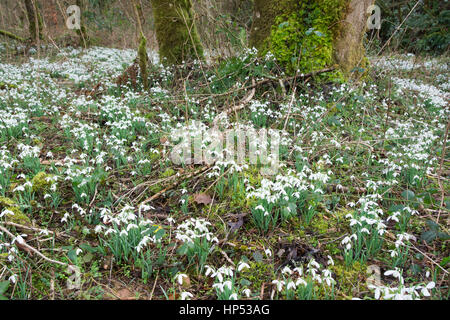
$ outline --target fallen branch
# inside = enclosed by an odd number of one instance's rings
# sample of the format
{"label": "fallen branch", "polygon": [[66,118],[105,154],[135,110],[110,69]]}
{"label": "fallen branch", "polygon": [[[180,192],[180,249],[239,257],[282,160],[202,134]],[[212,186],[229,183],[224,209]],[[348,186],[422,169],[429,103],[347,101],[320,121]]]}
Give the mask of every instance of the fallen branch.
{"label": "fallen branch", "polygon": [[338,185],[328,185],[327,187],[327,192],[354,193],[360,194],[368,192],[366,188],[358,187],[349,188],[344,186]]}
{"label": "fallen branch", "polygon": [[[47,257],[33,247],[29,245],[24,241],[23,240],[19,242],[19,240],[16,240],[18,247],[29,253],[33,253],[40,257],[48,262],[56,264],[67,267],[71,267],[72,266],[68,264],[63,262],[51,259]],[[0,231],[4,232],[5,233],[13,240],[17,238],[3,226],[0,226]]]}
{"label": "fallen branch", "polygon": [[[253,87],[251,92],[237,105],[230,108],[216,116],[213,122],[213,127],[217,127],[217,124],[220,119],[234,112],[236,112],[244,108],[246,104],[247,104],[252,100],[254,96],[256,91],[255,87]],[[255,81],[256,80],[252,79],[252,85],[255,85]]]}
{"label": "fallen branch", "polygon": [[183,181],[190,178],[198,175],[204,172],[210,168],[209,166],[205,166],[185,176],[178,179],[173,183],[167,187],[157,193],[151,197],[145,200],[140,204],[141,206],[149,202],[151,202],[155,200],[161,196],[161,195],[177,186]]}
{"label": "fallen branch", "polygon": [[10,32],[4,30],[0,30],[0,35],[3,35],[14,40],[20,41],[23,42],[27,41],[25,39]]}
{"label": "fallen branch", "polygon": [[33,231],[40,232],[46,232],[57,235],[54,231],[32,227],[27,226],[11,222],[5,221],[6,222],[2,222],[1,224],[13,226],[17,228],[21,228],[21,229]]}
{"label": "fallen branch", "polygon": [[302,74],[281,79],[274,77],[266,77],[266,79],[260,81],[248,86],[234,89],[226,92],[215,94],[204,94],[208,96],[199,100],[201,101],[207,100],[213,97],[217,97],[229,95],[235,92],[242,91],[250,90],[269,82],[281,82],[285,83],[297,79],[307,79],[320,74],[330,72],[335,70],[335,67],[326,68],[321,70],[314,71],[306,74]]}

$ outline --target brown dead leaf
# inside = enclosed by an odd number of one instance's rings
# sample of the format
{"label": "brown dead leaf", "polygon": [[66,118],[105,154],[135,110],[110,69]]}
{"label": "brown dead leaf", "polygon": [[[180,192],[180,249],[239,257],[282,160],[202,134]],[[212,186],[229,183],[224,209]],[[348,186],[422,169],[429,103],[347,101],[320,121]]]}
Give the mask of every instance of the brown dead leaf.
{"label": "brown dead leaf", "polygon": [[168,138],[164,136],[160,138],[160,142],[163,146],[168,140]]}
{"label": "brown dead leaf", "polygon": [[210,196],[204,193],[199,193],[201,194],[195,194],[194,197],[194,201],[198,204],[203,204],[207,205],[212,203],[212,200]]}
{"label": "brown dead leaf", "polygon": [[177,300],[178,299],[178,295],[175,293],[173,294],[169,294],[168,297],[169,300]]}
{"label": "brown dead leaf", "polygon": [[189,288],[191,286],[191,282],[189,276],[185,276],[187,277],[183,277],[182,280],[182,287],[187,288]]}
{"label": "brown dead leaf", "polygon": [[232,233],[236,232],[243,226],[244,222],[243,218],[241,217],[240,216],[237,222],[228,222],[228,224],[230,228],[230,233]]}
{"label": "brown dead leaf", "polygon": [[120,300],[135,300],[135,296],[126,288],[122,288],[124,289],[119,290],[116,294]]}

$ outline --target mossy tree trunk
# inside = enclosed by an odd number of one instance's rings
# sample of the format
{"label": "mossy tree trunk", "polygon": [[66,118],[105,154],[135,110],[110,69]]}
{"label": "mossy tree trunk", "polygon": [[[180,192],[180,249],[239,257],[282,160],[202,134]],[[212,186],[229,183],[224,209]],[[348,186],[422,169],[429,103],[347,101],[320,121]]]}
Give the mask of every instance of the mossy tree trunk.
{"label": "mossy tree trunk", "polygon": [[159,52],[161,60],[164,64],[179,64],[197,59],[203,59],[203,49],[194,21],[191,0],[151,0],[153,11],[157,39],[159,47]]}
{"label": "mossy tree trunk", "polygon": [[337,64],[340,73],[346,76],[364,60],[364,50],[362,43],[366,28],[366,24],[368,16],[366,12],[368,7],[373,4],[375,0],[281,0],[277,1],[269,0],[255,0],[253,23],[250,38],[250,45],[258,49],[261,54],[271,52],[282,66],[291,74],[296,72],[307,73],[317,71]]}
{"label": "mossy tree trunk", "polygon": [[80,28],[76,30],[76,31],[80,38],[82,46],[86,48],[90,45],[91,40],[87,33],[86,28],[84,23],[83,14],[85,7],[85,1],[83,0],[76,0],[76,4],[80,9],[81,13],[80,20]]}
{"label": "mossy tree trunk", "polygon": [[140,69],[142,81],[143,81],[143,87],[146,92],[148,89],[148,64],[147,66],[148,58],[147,50],[146,48],[147,40],[144,34],[142,25],[143,23],[142,19],[143,15],[141,6],[138,4],[137,0],[133,0],[133,2],[138,28],[140,35],[140,41],[138,49],[138,57],[137,57]]}
{"label": "mossy tree trunk", "polygon": [[365,52],[363,44],[363,41],[367,26],[367,22],[368,16],[367,11],[370,6],[374,4],[375,0],[351,0],[344,19],[340,24],[340,30],[334,42],[334,60],[339,65],[341,70],[346,74],[350,73],[354,68],[366,65],[365,64]]}
{"label": "mossy tree trunk", "polygon": [[38,0],[26,0],[24,1],[28,19],[29,23],[29,29],[30,37],[33,43],[37,43],[38,39],[42,39],[42,30],[43,22],[41,14],[39,12],[36,2]]}

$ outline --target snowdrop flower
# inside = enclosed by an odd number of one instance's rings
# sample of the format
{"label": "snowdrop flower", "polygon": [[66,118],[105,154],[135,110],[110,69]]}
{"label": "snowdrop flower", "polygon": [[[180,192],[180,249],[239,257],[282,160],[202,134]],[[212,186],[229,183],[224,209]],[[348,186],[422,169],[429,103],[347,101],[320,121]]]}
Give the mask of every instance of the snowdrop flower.
{"label": "snowdrop flower", "polygon": [[15,274],[14,274],[10,276],[8,280],[12,283],[16,283],[17,279],[17,275]]}
{"label": "snowdrop flower", "polygon": [[183,284],[183,278],[187,278],[189,277],[185,274],[178,274],[176,278],[178,283],[181,285]]}
{"label": "snowdrop flower", "polygon": [[294,271],[296,271],[299,275],[300,276],[304,275],[303,274],[303,268],[296,267],[295,269],[294,267]]}
{"label": "snowdrop flower", "polygon": [[10,210],[7,209],[3,210],[0,214],[0,218],[4,216],[5,215],[9,215],[13,216],[14,214],[14,212]]}
{"label": "snowdrop flower", "polygon": [[334,262],[331,256],[329,255],[327,256],[328,258],[327,264],[330,265],[334,266]]}
{"label": "snowdrop flower", "polygon": [[16,187],[13,191],[14,192],[23,192],[25,190],[24,186],[20,185]]}
{"label": "snowdrop flower", "polygon": [[288,274],[290,275],[294,272],[287,266],[286,266],[282,269],[281,273],[282,271],[282,274]]}
{"label": "snowdrop flower", "polygon": [[171,217],[169,217],[165,219],[169,222],[168,223],[172,225],[175,221],[175,219]]}
{"label": "snowdrop flower", "polygon": [[115,229],[111,228],[110,228],[105,232],[105,236],[109,235],[111,233],[117,233],[117,231]]}
{"label": "snowdrop flower", "polygon": [[435,287],[435,283],[433,282],[431,282],[426,285],[426,286],[422,288],[421,292],[425,297],[429,297],[430,295],[429,291],[427,290],[430,290],[434,288]]}
{"label": "snowdrop flower", "polygon": [[273,279],[272,284],[275,284],[277,287],[277,291],[280,292],[281,292],[285,284],[285,281],[275,280],[274,281]]}
{"label": "snowdrop flower", "polygon": [[373,285],[369,285],[368,288],[371,289],[375,290],[375,294],[374,297],[376,300],[380,300],[379,299],[381,295],[381,291],[382,287],[375,286]]}
{"label": "snowdrop flower", "polygon": [[226,287],[228,287],[229,290],[233,289],[232,288],[232,282],[228,280],[224,282],[223,281],[223,286]]}
{"label": "snowdrop flower", "polygon": [[215,277],[216,272],[215,272],[214,268],[210,267],[209,265],[205,265],[206,270],[205,275],[208,276],[209,276],[210,273],[211,275],[211,277]]}
{"label": "snowdrop flower", "polygon": [[303,279],[302,278],[298,278],[296,281],[296,286],[302,285],[306,287],[307,286],[307,282]]}
{"label": "snowdrop flower", "polygon": [[224,291],[224,286],[222,282],[218,282],[220,283],[216,283],[212,285],[213,288],[217,288],[218,289],[222,292]]}
{"label": "snowdrop flower", "polygon": [[238,300],[238,297],[236,293],[234,293],[230,295],[229,298],[231,300]]}
{"label": "snowdrop flower", "polygon": [[238,266],[237,271],[240,272],[244,269],[246,268],[250,268],[250,267],[247,263],[243,262],[240,262]]}
{"label": "snowdrop flower", "polygon": [[251,291],[251,290],[247,288],[248,289],[245,289],[242,291],[244,295],[248,298],[250,297]]}
{"label": "snowdrop flower", "polygon": [[49,235],[49,231],[47,229],[43,229],[38,233],[44,235],[46,236]]}
{"label": "snowdrop flower", "polygon": [[12,240],[11,244],[14,244],[16,242],[22,245],[26,243],[25,242],[23,238],[23,237],[27,237],[26,236],[25,234],[21,234],[23,235],[18,235]]}
{"label": "snowdrop flower", "polygon": [[181,300],[188,300],[188,298],[192,298],[194,296],[189,292],[182,292],[181,295]]}
{"label": "snowdrop flower", "polygon": [[291,282],[288,282],[287,287],[288,290],[293,289],[295,290],[296,288],[296,283],[293,282],[293,281],[289,281]]}
{"label": "snowdrop flower", "polygon": [[70,217],[70,214],[67,212],[66,212],[61,220],[62,224],[63,222],[67,222],[69,217]]}

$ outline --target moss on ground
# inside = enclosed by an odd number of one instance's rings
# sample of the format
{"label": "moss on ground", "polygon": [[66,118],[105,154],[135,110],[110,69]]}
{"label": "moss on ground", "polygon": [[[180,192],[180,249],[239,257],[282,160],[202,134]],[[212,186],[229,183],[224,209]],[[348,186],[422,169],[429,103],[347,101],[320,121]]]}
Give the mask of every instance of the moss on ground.
{"label": "moss on ground", "polygon": [[2,212],[6,210],[13,213],[14,214],[7,214],[4,216],[6,220],[6,221],[28,226],[31,225],[31,221],[29,217],[21,211],[16,202],[13,200],[9,198],[4,197],[0,197],[0,212]]}

